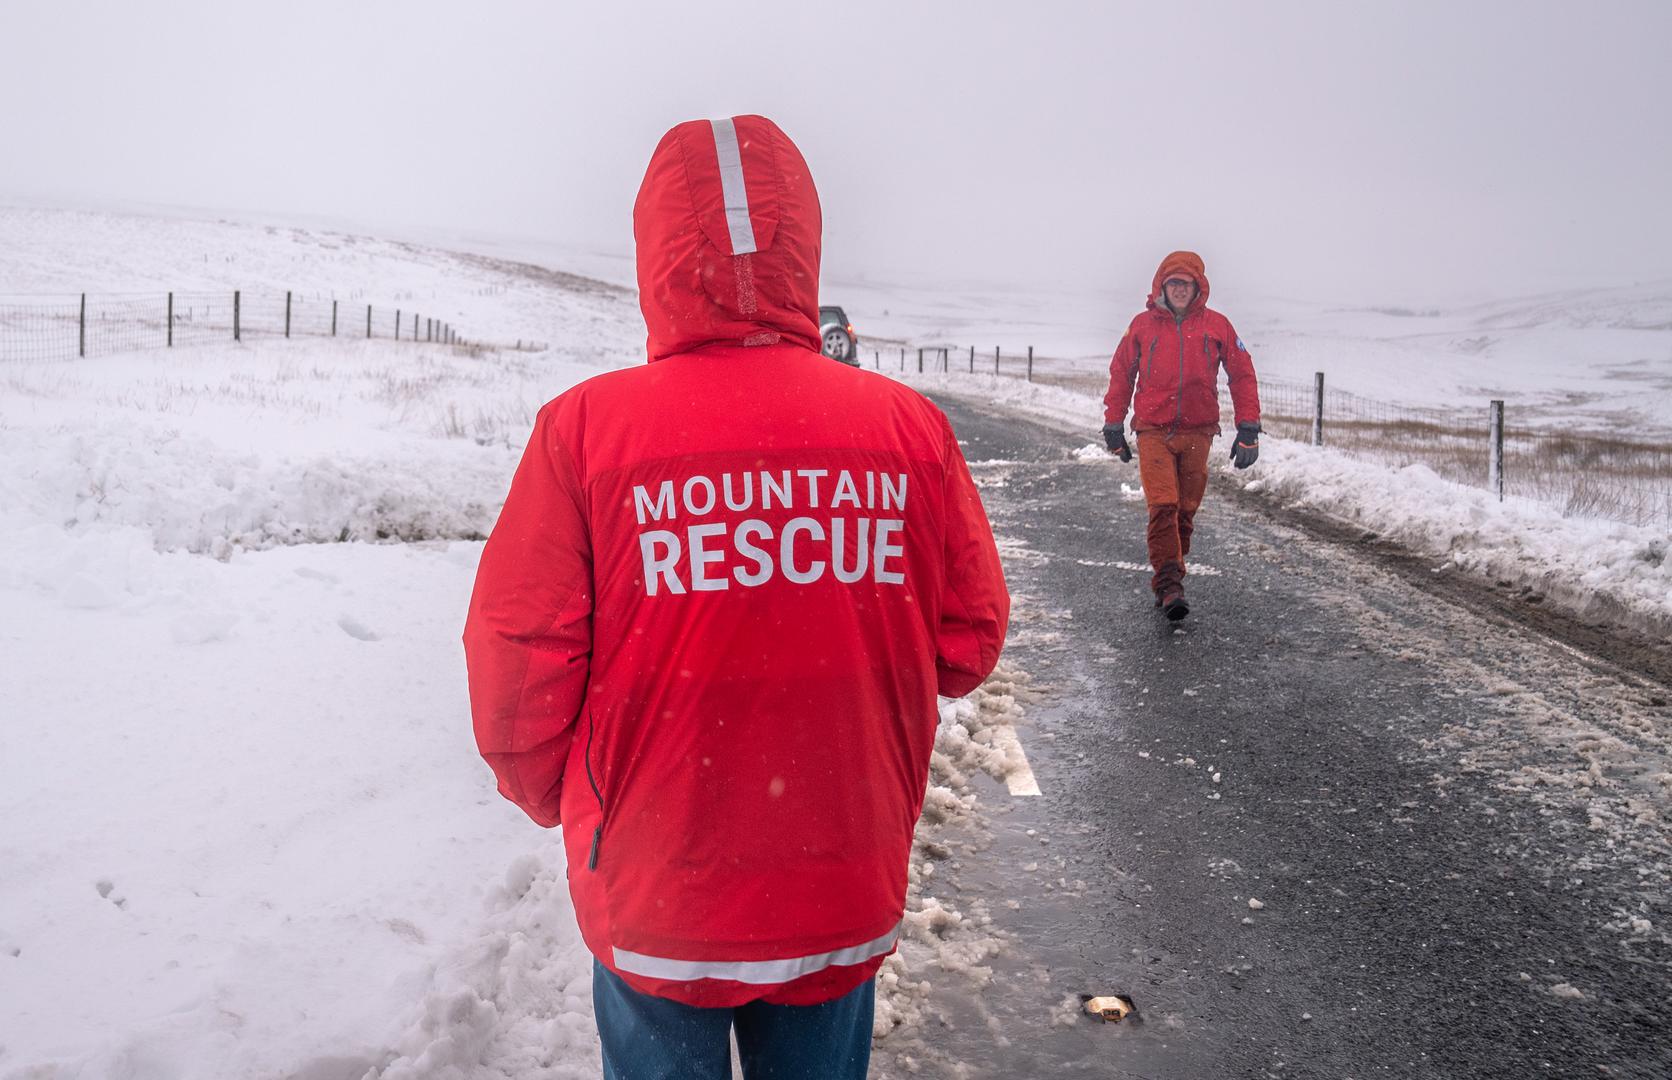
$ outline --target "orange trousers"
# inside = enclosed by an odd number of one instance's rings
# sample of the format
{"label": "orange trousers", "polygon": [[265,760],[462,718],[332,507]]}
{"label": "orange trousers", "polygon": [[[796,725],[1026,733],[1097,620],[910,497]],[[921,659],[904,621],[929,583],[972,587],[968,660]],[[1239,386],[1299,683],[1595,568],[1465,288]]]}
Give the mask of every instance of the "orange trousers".
{"label": "orange trousers", "polygon": [[1147,539],[1150,561],[1153,569],[1152,588],[1159,594],[1166,586],[1179,584],[1184,574],[1184,558],[1188,555],[1194,527],[1194,517],[1202,502],[1208,478],[1207,459],[1216,431],[1212,429],[1169,432],[1158,429],[1137,432],[1137,445],[1141,479],[1149,514]]}

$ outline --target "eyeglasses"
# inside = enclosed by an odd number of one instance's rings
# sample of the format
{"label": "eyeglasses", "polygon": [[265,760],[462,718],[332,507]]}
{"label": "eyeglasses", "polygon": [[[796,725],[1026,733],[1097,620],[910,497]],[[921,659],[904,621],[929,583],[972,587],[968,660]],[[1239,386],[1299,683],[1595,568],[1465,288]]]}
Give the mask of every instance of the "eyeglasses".
{"label": "eyeglasses", "polygon": [[1164,282],[1164,287],[1169,289],[1178,288],[1187,288],[1194,287],[1194,282],[1187,279],[1179,279],[1173,278]]}

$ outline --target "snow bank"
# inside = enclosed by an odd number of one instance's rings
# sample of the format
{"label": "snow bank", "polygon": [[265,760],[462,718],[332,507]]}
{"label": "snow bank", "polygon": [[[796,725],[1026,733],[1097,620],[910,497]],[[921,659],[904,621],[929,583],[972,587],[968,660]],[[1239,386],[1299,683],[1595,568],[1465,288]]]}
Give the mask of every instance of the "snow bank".
{"label": "snow bank", "polygon": [[1001,782],[1025,765],[1016,743],[1003,737],[1023,715],[1014,693],[1023,676],[1003,663],[981,687],[959,700],[942,699],[924,808],[915,833],[908,873],[908,894],[899,950],[885,960],[879,975],[874,1035],[884,1040],[897,1031],[914,1032],[936,1017],[930,996],[937,983],[951,977],[974,994],[992,980],[988,962],[1005,948],[1008,941],[981,899],[973,900],[965,910],[943,899],[938,888],[937,868],[985,830],[971,777],[983,773]]}
{"label": "snow bank", "polygon": [[234,549],[256,550],[286,544],[384,540],[483,539],[495,520],[517,454],[500,447],[494,453],[472,445],[431,444],[395,459],[352,453],[312,457],[249,452],[178,432],[159,432],[147,426],[105,424],[44,439],[39,432],[0,431],[0,456],[30,463],[29,472],[0,472],[0,502],[10,514],[55,522],[76,530],[97,526],[121,526],[144,530],[158,550],[208,553],[224,559]]}
{"label": "snow bank", "polygon": [[599,1041],[592,1015],[591,992],[592,959],[578,933],[568,895],[564,853],[556,838],[510,865],[503,884],[490,893],[488,922],[478,937],[460,947],[434,969],[415,1016],[394,1038],[391,1057],[365,1074],[365,1080],[589,1080],[600,1074]]}
{"label": "snow bank", "polygon": [[145,529],[157,548],[226,555],[232,550],[348,540],[480,539],[490,529],[538,408],[558,391],[605,367],[545,354],[483,354],[437,347],[279,340],[239,347],[126,354],[77,365],[60,363],[6,364],[0,375],[0,511],[76,530],[107,524]]}
{"label": "snow bank", "polygon": [[1320,448],[1279,440],[1266,440],[1259,463],[1246,474],[1231,474],[1244,488],[1282,501],[1285,505],[1320,510],[1364,527],[1415,551],[1446,557],[1455,565],[1487,580],[1508,582],[1535,590],[1583,617],[1623,621],[1662,636],[1672,630],[1672,538],[1664,531],[1596,520],[1562,517],[1555,507],[1523,499],[1497,500],[1491,493],[1446,481],[1421,464],[1392,469]]}

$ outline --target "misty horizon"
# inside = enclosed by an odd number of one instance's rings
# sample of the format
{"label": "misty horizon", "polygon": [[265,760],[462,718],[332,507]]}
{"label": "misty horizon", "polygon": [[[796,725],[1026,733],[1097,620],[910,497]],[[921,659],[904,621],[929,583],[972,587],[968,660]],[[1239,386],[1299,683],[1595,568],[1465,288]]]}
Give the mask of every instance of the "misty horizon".
{"label": "misty horizon", "polygon": [[1672,167],[1672,128],[1659,113],[1672,97],[1672,76],[1656,55],[1672,26],[1672,9],[1649,3],[1606,4],[1610,19],[1566,3],[1354,8],[1193,4],[1169,27],[1152,5],[971,5],[927,11],[868,4],[827,11],[727,4],[696,14],[664,6],[652,17],[499,2],[464,20],[441,5],[300,6],[282,25],[204,4],[62,6],[11,4],[0,21],[19,58],[0,77],[13,108],[0,118],[0,143],[11,151],[0,200],[69,207],[135,207],[333,226],[431,240],[631,257],[631,204],[650,152],[665,129],[684,119],[755,112],[773,117],[802,148],[822,195],[826,280],[1107,294],[1121,307],[1171,249],[1200,251],[1219,295],[1441,306],[1585,286],[1602,287],[1672,279],[1672,215],[1661,192]]}

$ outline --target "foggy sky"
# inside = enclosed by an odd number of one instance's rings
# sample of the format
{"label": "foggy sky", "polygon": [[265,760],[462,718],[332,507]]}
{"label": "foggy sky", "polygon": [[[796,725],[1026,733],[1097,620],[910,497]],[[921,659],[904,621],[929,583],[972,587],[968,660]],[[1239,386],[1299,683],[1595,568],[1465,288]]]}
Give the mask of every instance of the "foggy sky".
{"label": "foggy sky", "polygon": [[124,201],[338,218],[376,228],[412,227],[630,251],[632,201],[654,143],[676,121],[757,111],[775,119],[804,150],[824,201],[826,279],[943,280],[1049,290],[1067,285],[1140,296],[1160,256],[1182,246],[1203,254],[1216,291],[1376,302],[1500,296],[1558,287],[1672,278],[1671,3],[1590,3],[956,3],[603,3],[77,3],[6,0],[0,8],[0,196]]}

